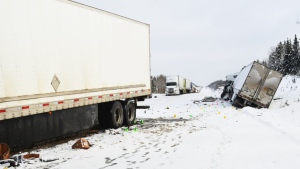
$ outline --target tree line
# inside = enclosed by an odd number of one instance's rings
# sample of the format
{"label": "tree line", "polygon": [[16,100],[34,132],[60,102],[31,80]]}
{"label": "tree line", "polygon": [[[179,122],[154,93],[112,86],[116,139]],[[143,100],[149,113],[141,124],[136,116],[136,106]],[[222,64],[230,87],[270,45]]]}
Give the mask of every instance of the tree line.
{"label": "tree line", "polygon": [[261,62],[266,65],[272,69],[277,71],[283,74],[284,75],[300,75],[300,57],[299,52],[300,54],[299,46],[299,42],[296,35],[292,43],[291,38],[279,43],[275,48],[273,47],[270,52],[268,59],[264,61]]}
{"label": "tree line", "polygon": [[153,93],[165,93],[166,83],[166,76],[161,74],[162,75],[156,76],[151,76],[151,89]]}

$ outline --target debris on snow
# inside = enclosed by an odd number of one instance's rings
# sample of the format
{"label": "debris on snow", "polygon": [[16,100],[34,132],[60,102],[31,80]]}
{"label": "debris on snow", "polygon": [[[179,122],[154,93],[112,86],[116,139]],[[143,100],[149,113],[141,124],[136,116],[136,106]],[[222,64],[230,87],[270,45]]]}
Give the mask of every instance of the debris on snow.
{"label": "debris on snow", "polygon": [[72,145],[72,149],[88,149],[92,146],[91,145],[86,139],[82,138],[77,141]]}

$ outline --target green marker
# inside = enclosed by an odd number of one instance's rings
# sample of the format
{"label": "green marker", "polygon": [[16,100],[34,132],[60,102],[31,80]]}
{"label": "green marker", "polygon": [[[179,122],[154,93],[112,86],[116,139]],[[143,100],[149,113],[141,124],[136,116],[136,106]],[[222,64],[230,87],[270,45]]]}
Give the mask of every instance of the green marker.
{"label": "green marker", "polygon": [[144,121],[142,120],[141,119],[140,124],[144,124]]}
{"label": "green marker", "polygon": [[127,132],[128,132],[128,128],[125,128],[124,131]]}
{"label": "green marker", "polygon": [[135,132],[137,132],[137,128],[135,126],[134,131]]}
{"label": "green marker", "polygon": [[192,118],[192,115],[190,115],[190,118]]}

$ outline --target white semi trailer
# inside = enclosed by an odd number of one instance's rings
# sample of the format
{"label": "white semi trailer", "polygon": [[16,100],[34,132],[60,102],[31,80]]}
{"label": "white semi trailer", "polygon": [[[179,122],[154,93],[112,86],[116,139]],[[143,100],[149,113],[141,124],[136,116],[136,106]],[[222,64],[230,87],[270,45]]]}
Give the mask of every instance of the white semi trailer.
{"label": "white semi trailer", "polygon": [[186,93],[191,93],[192,87],[192,82],[188,79],[186,79],[186,86],[185,84],[186,88]]}
{"label": "white semi trailer", "polygon": [[188,80],[180,76],[176,75],[172,76],[167,76],[166,79],[166,88],[165,92],[166,96],[171,95],[177,95],[181,94],[190,93],[191,89],[191,82]]}
{"label": "white semi trailer", "polygon": [[8,144],[11,148],[15,148],[53,138],[88,129],[99,124],[104,127],[117,128],[123,125],[132,125],[136,116],[137,101],[142,101],[151,95],[150,78],[150,25],[108,12],[68,0],[0,0],[0,7],[0,120],[0,141]]}
{"label": "white semi trailer", "polygon": [[221,96],[222,98],[227,97],[233,101],[233,105],[240,107],[249,106],[262,108],[268,108],[270,105],[273,98],[282,79],[283,75],[280,73],[271,69],[264,65],[257,62],[253,62],[247,66],[242,69],[233,82],[229,82],[225,87]]}

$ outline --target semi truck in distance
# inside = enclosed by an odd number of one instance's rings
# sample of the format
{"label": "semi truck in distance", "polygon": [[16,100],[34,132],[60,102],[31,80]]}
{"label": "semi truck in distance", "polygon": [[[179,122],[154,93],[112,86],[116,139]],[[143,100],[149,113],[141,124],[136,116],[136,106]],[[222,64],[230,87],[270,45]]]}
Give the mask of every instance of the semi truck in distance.
{"label": "semi truck in distance", "polygon": [[177,95],[181,94],[190,93],[191,91],[191,84],[190,80],[184,78],[178,75],[174,75],[176,76],[167,76],[166,79],[166,90],[165,92],[166,96],[171,95]]}
{"label": "semi truck in distance", "polygon": [[0,18],[1,22],[0,33],[0,142],[8,144],[12,149],[21,147],[77,132],[87,130],[97,125],[106,128],[118,128],[124,125],[133,125],[136,115],[137,101],[142,101],[146,98],[151,97],[150,74],[150,25],[92,7],[68,0],[6,0],[1,2],[0,9]]}
{"label": "semi truck in distance", "polygon": [[264,65],[254,61],[254,62],[243,68],[233,81],[229,80],[233,78],[228,79],[228,84],[224,88],[222,95],[221,93],[221,98],[228,99],[232,100],[234,106],[241,107],[248,106],[260,108],[268,108],[270,105],[280,83],[282,79],[283,75],[276,71],[271,69]]}

